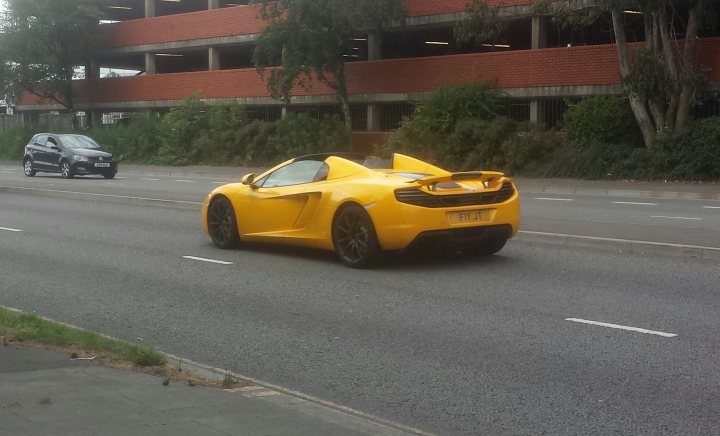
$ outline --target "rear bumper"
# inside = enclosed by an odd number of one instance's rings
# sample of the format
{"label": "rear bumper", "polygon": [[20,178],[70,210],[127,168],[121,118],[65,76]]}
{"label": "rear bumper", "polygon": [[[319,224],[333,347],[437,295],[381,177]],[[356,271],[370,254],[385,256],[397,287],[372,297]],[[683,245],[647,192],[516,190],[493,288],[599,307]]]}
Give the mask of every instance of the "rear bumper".
{"label": "rear bumper", "polygon": [[[516,190],[514,195],[503,203],[462,207],[442,208],[429,208],[394,202],[394,204],[381,202],[366,208],[373,220],[381,247],[385,250],[403,250],[412,246],[439,244],[460,245],[482,241],[487,235],[512,237],[517,233],[520,222],[520,199]],[[482,211],[482,220],[462,223],[451,222],[450,213],[461,211]]]}
{"label": "rear bumper", "polygon": [[481,244],[489,238],[502,238],[507,239],[513,236],[513,229],[509,224],[504,225],[486,226],[457,229],[438,230],[422,232],[410,243],[406,249],[408,251],[434,250],[441,249],[462,249],[468,247],[477,246]]}

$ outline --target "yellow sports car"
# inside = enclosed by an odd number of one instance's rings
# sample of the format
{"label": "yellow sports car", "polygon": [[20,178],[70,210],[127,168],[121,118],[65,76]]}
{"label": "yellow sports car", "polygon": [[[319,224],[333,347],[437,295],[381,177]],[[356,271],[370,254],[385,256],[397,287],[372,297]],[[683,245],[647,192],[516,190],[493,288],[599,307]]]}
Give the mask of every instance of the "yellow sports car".
{"label": "yellow sports car", "polygon": [[280,164],[258,176],[251,174],[245,175],[240,182],[221,186],[211,192],[204,201],[202,212],[202,226],[217,247],[231,248],[246,240],[299,245],[335,251],[342,262],[351,267],[361,268],[372,265],[383,251],[398,251],[420,246],[434,249],[441,242],[471,255],[490,255],[499,251],[518,230],[520,211],[518,192],[511,179],[501,173],[488,171],[450,172],[409,156],[395,153],[390,161],[344,153],[327,153],[299,157]]}

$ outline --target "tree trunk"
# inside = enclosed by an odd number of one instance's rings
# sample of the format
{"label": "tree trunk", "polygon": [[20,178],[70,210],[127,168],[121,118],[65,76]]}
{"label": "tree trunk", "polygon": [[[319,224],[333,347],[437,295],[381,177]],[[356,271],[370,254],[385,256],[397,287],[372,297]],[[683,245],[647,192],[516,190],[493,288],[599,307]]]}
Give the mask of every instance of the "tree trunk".
{"label": "tree trunk", "polygon": [[690,10],[685,39],[681,80],[681,91],[679,99],[677,115],[675,125],[676,129],[680,130],[684,129],[690,117],[690,112],[692,108],[694,90],[697,41],[697,37],[699,30],[699,15],[701,11],[701,2],[698,1],[693,9]]}
{"label": "tree trunk", "polygon": [[344,121],[347,131],[350,132],[352,131],[352,120],[351,115],[348,95],[346,85],[346,78],[343,64],[340,68],[336,75],[337,81],[337,94],[341,104]]}
{"label": "tree trunk", "polygon": [[[654,139],[656,134],[655,125],[645,104],[638,96],[632,93],[628,93],[628,96],[632,110],[642,134],[645,147],[650,148]],[[631,74],[631,70],[628,58],[628,53],[627,42],[624,30],[623,12],[618,9],[612,9],[612,19],[621,73],[623,79],[627,77]]]}

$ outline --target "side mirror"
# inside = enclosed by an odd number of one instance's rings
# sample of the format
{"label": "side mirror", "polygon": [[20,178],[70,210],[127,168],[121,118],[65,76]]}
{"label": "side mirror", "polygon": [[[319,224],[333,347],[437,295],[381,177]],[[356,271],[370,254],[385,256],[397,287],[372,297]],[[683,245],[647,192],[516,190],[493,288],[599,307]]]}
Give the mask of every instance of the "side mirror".
{"label": "side mirror", "polygon": [[241,180],[241,183],[245,185],[249,185],[255,189],[255,185],[253,185],[254,180],[256,175],[254,173],[250,173],[243,176]]}

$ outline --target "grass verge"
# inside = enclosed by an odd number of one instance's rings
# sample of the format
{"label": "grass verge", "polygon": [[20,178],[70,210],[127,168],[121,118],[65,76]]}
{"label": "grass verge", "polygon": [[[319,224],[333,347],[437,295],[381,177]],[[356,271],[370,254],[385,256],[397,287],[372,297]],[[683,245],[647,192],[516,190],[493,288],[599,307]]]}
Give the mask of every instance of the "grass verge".
{"label": "grass verge", "polygon": [[141,366],[156,366],[164,364],[164,357],[158,352],[147,346],[142,346],[106,337],[99,334],[43,319],[35,315],[0,308],[0,335],[10,342],[25,342],[40,346],[55,348],[72,349],[76,348],[88,352],[103,354]]}

